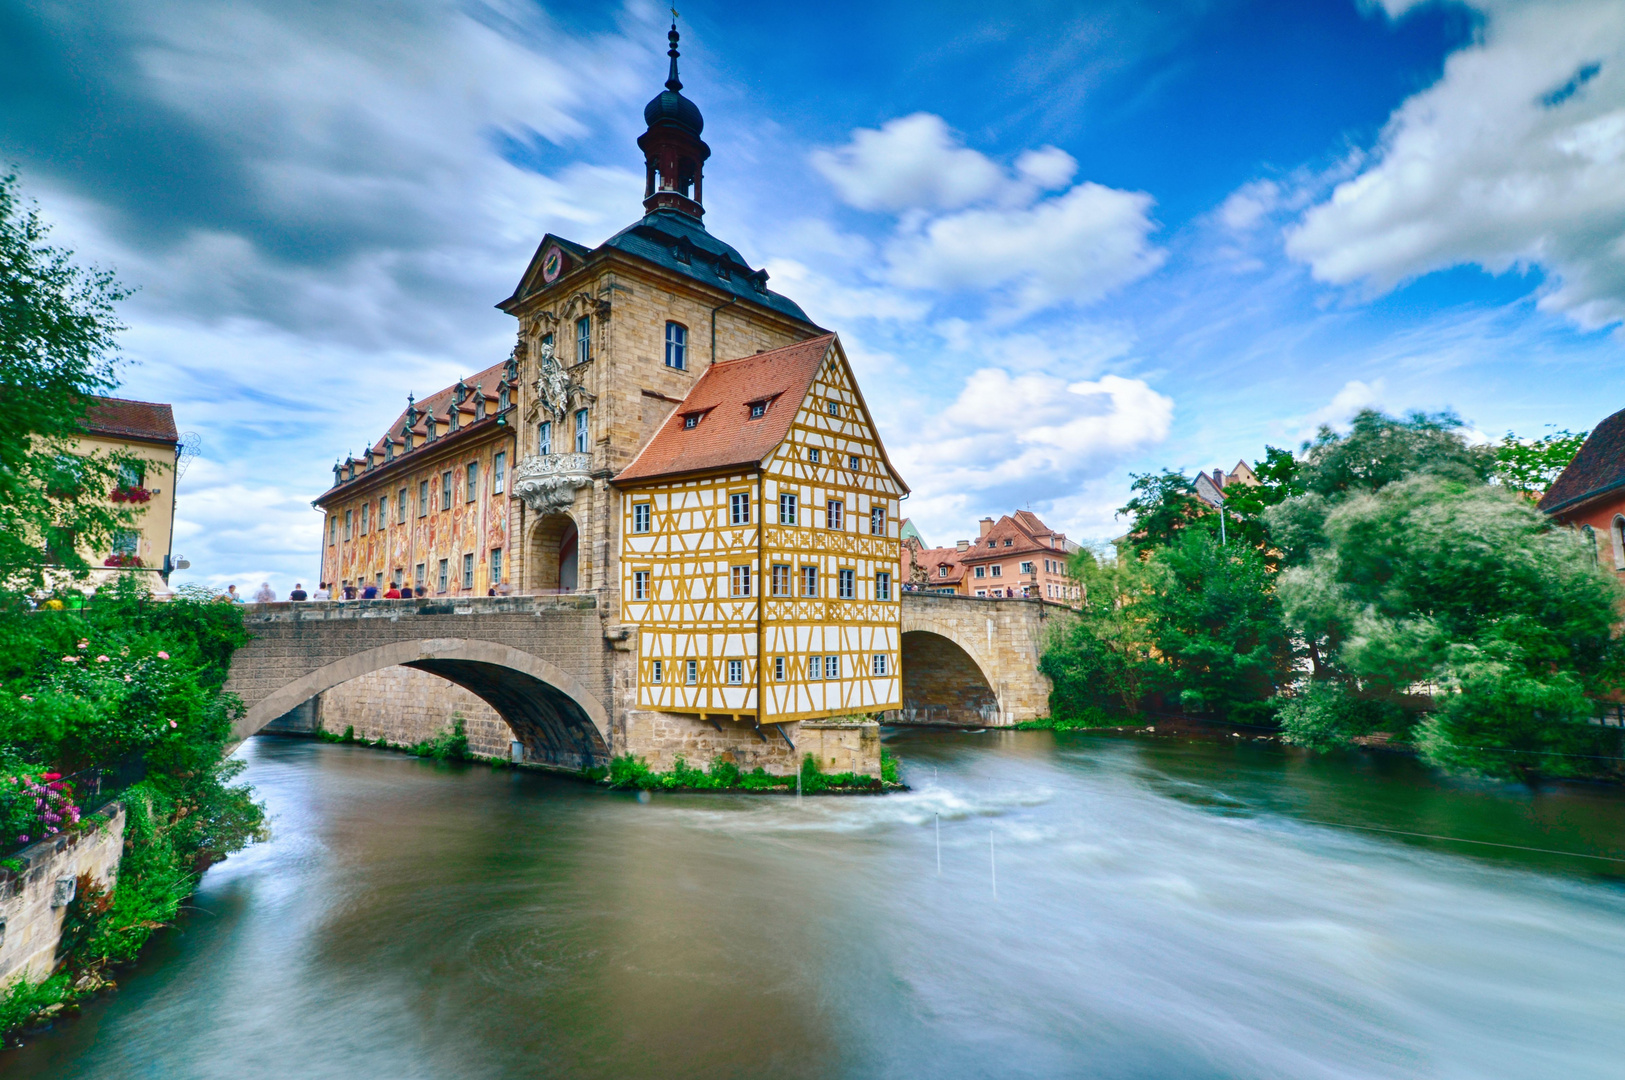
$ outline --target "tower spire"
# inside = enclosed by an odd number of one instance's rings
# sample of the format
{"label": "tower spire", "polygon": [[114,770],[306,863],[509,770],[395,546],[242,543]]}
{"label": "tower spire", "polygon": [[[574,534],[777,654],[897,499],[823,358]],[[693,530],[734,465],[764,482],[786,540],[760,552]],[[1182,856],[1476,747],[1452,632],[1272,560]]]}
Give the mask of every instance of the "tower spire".
{"label": "tower spire", "polygon": [[682,90],[682,84],[679,77],[678,67],[679,49],[678,51],[679,33],[675,24],[676,12],[673,8],[673,20],[668,35],[669,46],[668,53],[670,59],[669,74],[665,84],[668,89],[674,92]]}
{"label": "tower spire", "polygon": [[673,19],[668,33],[670,65],[664,90],[646,105],[644,114],[648,129],[637,141],[645,156],[646,180],[644,204],[646,211],[674,210],[696,219],[702,216],[703,165],[711,151],[701,138],[704,122],[699,109],[680,92],[682,87],[679,74],[679,33],[676,26],[677,12],[673,9]]}

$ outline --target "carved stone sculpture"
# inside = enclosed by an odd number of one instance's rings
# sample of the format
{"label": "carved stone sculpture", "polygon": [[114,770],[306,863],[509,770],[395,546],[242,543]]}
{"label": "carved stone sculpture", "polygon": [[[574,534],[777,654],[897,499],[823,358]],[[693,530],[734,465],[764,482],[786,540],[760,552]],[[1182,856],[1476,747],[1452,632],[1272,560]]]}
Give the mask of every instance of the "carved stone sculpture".
{"label": "carved stone sculpture", "polygon": [[591,456],[585,453],[533,455],[522,460],[515,469],[513,491],[534,511],[545,514],[561,512],[573,504],[576,490],[591,483]]}

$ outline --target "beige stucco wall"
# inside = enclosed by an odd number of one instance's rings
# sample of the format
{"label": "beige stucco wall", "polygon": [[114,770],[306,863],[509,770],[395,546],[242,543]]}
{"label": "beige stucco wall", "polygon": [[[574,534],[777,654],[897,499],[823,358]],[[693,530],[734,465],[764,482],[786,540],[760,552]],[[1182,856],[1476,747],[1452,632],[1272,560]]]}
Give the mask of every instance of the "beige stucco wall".
{"label": "beige stucco wall", "polygon": [[[175,448],[171,445],[88,435],[77,440],[76,451],[83,454],[127,452],[147,462],[144,485],[153,495],[145,504],[129,504],[137,511],[133,529],[139,534],[137,553],[146,571],[162,570],[165,556],[171,553],[175,496]],[[91,579],[99,585],[129,570],[102,569],[102,563],[110,554],[109,550],[95,551],[85,550],[80,552],[95,569]],[[143,578],[151,578],[155,588],[161,585],[155,574],[144,574]]]}

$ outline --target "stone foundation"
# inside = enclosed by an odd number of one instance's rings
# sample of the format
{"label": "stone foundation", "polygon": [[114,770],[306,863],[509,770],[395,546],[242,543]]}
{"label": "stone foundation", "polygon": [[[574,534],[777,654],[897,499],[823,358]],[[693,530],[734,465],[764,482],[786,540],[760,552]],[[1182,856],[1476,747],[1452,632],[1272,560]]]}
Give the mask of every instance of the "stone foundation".
{"label": "stone foundation", "polygon": [[52,974],[67,904],[73,899],[79,875],[89,874],[91,879],[113,887],[123,847],[125,810],[115,802],[94,816],[95,825],[73,833],[33,844],[15,856],[23,865],[23,870],[0,874],[0,989],[21,978],[37,983]]}
{"label": "stone foundation", "polygon": [[365,675],[324,692],[317,698],[311,721],[301,725],[298,720],[299,709],[266,728],[290,732],[319,730],[341,735],[350,726],[358,739],[383,739],[396,745],[410,745],[428,740],[453,726],[455,712],[462,714],[471,752],[484,756],[508,758],[514,733],[498,713],[482,699],[446,679],[410,668],[395,666]]}
{"label": "stone foundation", "polygon": [[690,767],[707,768],[716,757],[731,761],[747,772],[761,766],[772,775],[795,774],[806,756],[812,755],[824,772],[851,772],[878,777],[880,773],[880,740],[878,723],[841,723],[814,721],[769,726],[758,731],[752,724],[719,719],[714,723],[694,716],[638,710],[626,714],[625,751],[645,760],[655,771],[669,771],[680,755]]}

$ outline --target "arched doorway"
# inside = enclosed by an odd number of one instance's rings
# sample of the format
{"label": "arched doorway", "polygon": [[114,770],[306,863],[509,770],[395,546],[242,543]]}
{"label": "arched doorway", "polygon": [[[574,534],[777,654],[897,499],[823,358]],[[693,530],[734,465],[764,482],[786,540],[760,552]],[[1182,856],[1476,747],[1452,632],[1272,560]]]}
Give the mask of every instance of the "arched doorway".
{"label": "arched doorway", "polygon": [[977,727],[999,724],[1000,710],[997,695],[975,660],[952,639],[927,631],[908,631],[901,635],[903,722],[938,723]]}
{"label": "arched doorway", "polygon": [[531,592],[548,593],[574,592],[579,586],[579,535],[575,522],[567,514],[557,513],[544,516],[533,526],[527,557],[526,589]]}

